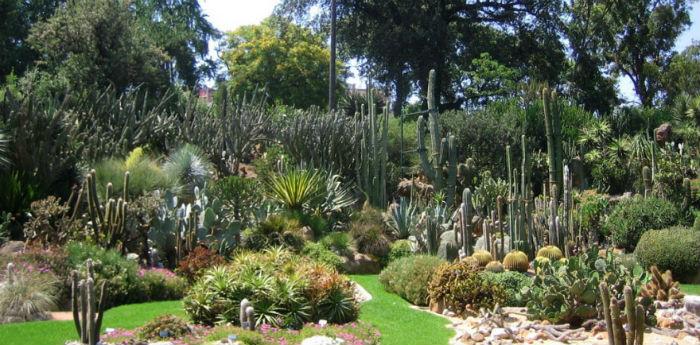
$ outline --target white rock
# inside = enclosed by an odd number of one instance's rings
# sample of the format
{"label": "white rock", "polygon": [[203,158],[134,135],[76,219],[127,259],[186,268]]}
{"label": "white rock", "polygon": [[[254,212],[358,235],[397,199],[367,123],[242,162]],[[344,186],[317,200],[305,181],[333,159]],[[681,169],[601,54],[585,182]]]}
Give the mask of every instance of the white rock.
{"label": "white rock", "polygon": [[336,338],[332,338],[325,336],[312,336],[314,337],[307,338],[302,341],[301,345],[340,345],[344,343],[344,340]]}
{"label": "white rock", "polygon": [[510,337],[506,330],[503,328],[494,328],[491,332],[491,338],[494,340],[506,339]]}

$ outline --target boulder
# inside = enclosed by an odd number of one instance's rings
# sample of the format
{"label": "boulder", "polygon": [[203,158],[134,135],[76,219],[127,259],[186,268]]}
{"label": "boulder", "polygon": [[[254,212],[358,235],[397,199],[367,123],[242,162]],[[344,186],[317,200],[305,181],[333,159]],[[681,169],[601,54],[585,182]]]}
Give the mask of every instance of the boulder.
{"label": "boulder", "polygon": [[670,123],[664,123],[655,129],[655,139],[658,144],[663,145],[667,142],[670,141],[672,133],[672,127]]}
{"label": "boulder", "polygon": [[407,179],[403,179],[398,183],[396,194],[402,197],[411,197],[413,191],[418,194],[422,196],[431,196],[434,192],[434,187],[431,185],[417,180]]}
{"label": "boulder", "polygon": [[700,317],[700,296],[697,296],[689,295],[684,297],[684,300],[685,308],[687,311],[692,313]]}
{"label": "boulder", "polygon": [[379,274],[382,268],[381,263],[370,255],[359,253],[355,253],[352,258],[346,258],[343,264],[343,269],[346,273],[351,274]]}

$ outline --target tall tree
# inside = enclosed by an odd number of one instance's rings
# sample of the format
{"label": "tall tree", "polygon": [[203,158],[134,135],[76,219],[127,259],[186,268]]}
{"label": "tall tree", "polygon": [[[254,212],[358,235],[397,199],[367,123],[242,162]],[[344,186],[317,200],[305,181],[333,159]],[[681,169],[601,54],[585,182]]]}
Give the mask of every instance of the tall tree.
{"label": "tall tree", "polygon": [[630,0],[626,1],[612,0],[604,1],[606,7],[605,18],[605,27],[609,30],[603,43],[603,50],[608,63],[610,63],[614,74],[620,74],[630,79],[642,106],[649,107],[654,105],[661,89],[661,75],[671,61],[675,42],[678,37],[690,24],[689,12],[690,0]]}
{"label": "tall tree", "polygon": [[681,52],[672,57],[667,70],[662,77],[662,82],[666,103],[671,104],[677,96],[685,93],[692,97],[700,96],[700,42],[696,41],[693,44],[687,47]]}
{"label": "tall tree", "polygon": [[[230,77],[229,84],[235,93],[254,92],[256,89],[265,87],[268,94],[274,101],[303,108],[314,106],[322,107],[328,104],[328,85],[329,73],[328,62],[330,58],[330,52],[325,42],[324,36],[280,18],[270,17],[258,25],[243,26],[228,34],[222,58]],[[335,66],[340,68],[342,77],[342,66]]]}

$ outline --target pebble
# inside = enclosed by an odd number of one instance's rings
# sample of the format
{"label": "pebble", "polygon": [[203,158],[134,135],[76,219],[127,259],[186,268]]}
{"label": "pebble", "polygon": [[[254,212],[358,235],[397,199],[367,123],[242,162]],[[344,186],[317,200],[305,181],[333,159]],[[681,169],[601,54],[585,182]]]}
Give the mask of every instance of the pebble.
{"label": "pebble", "polygon": [[485,340],[485,336],[480,333],[473,333],[475,334],[471,335],[471,339],[477,342],[481,342]]}
{"label": "pebble", "polygon": [[510,337],[510,336],[504,328],[494,328],[491,332],[491,338],[495,340],[506,339]]}

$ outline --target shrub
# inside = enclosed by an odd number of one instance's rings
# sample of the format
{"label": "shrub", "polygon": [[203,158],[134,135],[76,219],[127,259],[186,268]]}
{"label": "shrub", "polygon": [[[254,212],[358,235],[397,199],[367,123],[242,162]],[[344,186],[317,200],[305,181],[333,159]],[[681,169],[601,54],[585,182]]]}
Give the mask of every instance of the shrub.
{"label": "shrub", "polygon": [[242,235],[242,246],[247,249],[258,251],[269,247],[282,246],[288,247],[297,251],[301,249],[304,243],[302,236],[302,225],[297,219],[286,217],[282,215],[273,214],[252,228],[246,229]]}
{"label": "shrub", "polygon": [[397,240],[391,244],[389,254],[389,262],[394,261],[399,259],[405,257],[413,255],[413,247],[412,243],[408,240]]}
{"label": "shrub", "polygon": [[179,338],[191,332],[189,327],[185,321],[173,315],[166,314],[166,315],[159,316],[148,322],[137,330],[138,332],[138,338],[145,340],[153,340],[165,338]]}
{"label": "shrub", "polygon": [[331,250],[340,255],[347,255],[350,251],[351,240],[352,241],[351,237],[348,233],[344,232],[331,232],[324,236],[319,242],[325,247]]}
{"label": "shrub", "polygon": [[54,196],[50,196],[45,199],[38,200],[31,203],[30,208],[30,219],[23,225],[23,231],[26,239],[30,242],[39,245],[61,245],[72,239],[78,239],[82,228],[81,223],[77,220],[70,220],[70,207]]}
{"label": "shrub", "polygon": [[202,245],[196,247],[178,263],[177,273],[183,276],[190,282],[194,282],[200,275],[203,271],[211,267],[224,264],[226,260],[216,252]]}
{"label": "shrub", "polygon": [[428,304],[428,286],[435,271],[444,261],[438,257],[426,255],[415,255],[417,256],[404,257],[390,263],[380,274],[379,279],[387,291],[395,293],[415,305],[423,306]]}
{"label": "shrub", "polygon": [[504,306],[519,307],[525,306],[525,302],[522,295],[522,291],[524,287],[529,287],[532,283],[532,279],[525,274],[519,272],[509,271],[507,272],[498,273],[486,272],[482,272],[481,274],[484,280],[488,284],[492,284],[500,286],[506,293],[506,301]]}
{"label": "shrub", "polygon": [[297,328],[310,321],[327,320],[332,323],[342,323],[356,320],[358,313],[358,307],[354,299],[354,288],[350,281],[327,266],[301,257],[281,248],[257,252],[243,252],[236,255],[230,265],[211,268],[204,273],[191,288],[183,301],[185,310],[194,322],[210,325],[217,321],[238,323],[240,301],[246,297],[254,307],[258,324],[266,323],[273,326]]}
{"label": "shrub", "polygon": [[351,235],[355,242],[358,251],[362,253],[370,254],[380,258],[388,255],[390,242],[386,234],[386,231],[381,212],[366,205],[361,211],[355,213],[349,226]]}
{"label": "shrub", "polygon": [[52,272],[48,271],[30,269],[24,266],[13,267],[13,268],[8,267],[4,274],[3,280],[0,284],[0,323],[32,321],[37,320],[45,320],[49,318],[48,312],[56,306],[59,283],[58,279]]}
{"label": "shrub", "polygon": [[104,190],[108,183],[112,183],[116,195],[121,196],[124,186],[124,173],[129,170],[129,176],[128,195],[132,197],[136,197],[158,189],[166,189],[170,187],[171,183],[158,164],[158,162],[145,154],[142,148],[137,147],[124,159],[109,158],[98,162],[94,167],[96,174],[96,185],[100,195],[106,195]]}
{"label": "shrub", "polygon": [[603,195],[595,193],[591,193],[586,191],[580,195],[580,200],[577,202],[578,206],[575,211],[580,219],[580,228],[582,233],[587,234],[595,234],[598,240],[602,240],[607,234],[602,233],[602,228],[604,217],[609,205],[608,199]]}
{"label": "shrub", "polygon": [[163,170],[169,180],[176,184],[179,196],[186,202],[192,202],[195,198],[194,192],[196,188],[203,190],[207,181],[209,180],[213,166],[207,159],[202,151],[194,145],[187,144],[178,150],[172,153],[167,159],[163,167]]}
{"label": "shrub", "polygon": [[216,181],[210,185],[210,195],[215,198],[221,201],[227,209],[231,211],[233,216],[237,219],[241,220],[245,220],[248,214],[261,200],[261,196],[257,189],[259,187],[255,179],[248,178],[237,176],[229,176]]}
{"label": "shrub", "polygon": [[318,262],[325,264],[338,270],[342,269],[343,263],[342,258],[332,251],[327,248],[321,243],[307,242],[302,249],[301,254],[310,258]]}
{"label": "shrub", "polygon": [[700,271],[700,232],[690,228],[677,227],[667,229],[646,231],[641,238],[634,253],[637,259],[642,266],[647,269],[655,264],[661,271],[671,270],[675,278],[682,282],[690,282]]}
{"label": "shrub", "polygon": [[613,244],[629,251],[633,251],[642,234],[648,230],[653,229],[661,229],[676,225],[680,216],[680,211],[670,202],[666,200],[653,197],[647,198],[635,197],[620,201],[613,209],[603,226],[604,232],[611,235]]}
{"label": "shrub", "polygon": [[481,308],[493,308],[496,304],[503,305],[506,300],[505,290],[500,286],[487,284],[479,273],[479,267],[475,260],[465,260],[452,263],[445,263],[438,267],[434,274],[428,286],[428,293],[430,300],[435,302],[443,301],[445,306],[450,310],[463,317],[475,313]]}
{"label": "shrub", "polygon": [[85,243],[71,243],[67,246],[68,260],[70,268],[85,272],[85,262],[88,258],[93,260],[95,273],[97,284],[101,284],[100,281],[106,280],[106,290],[109,306],[115,306],[125,304],[143,302],[149,297],[144,293],[142,284],[138,275],[138,266],[137,262],[127,259],[117,251],[108,249],[104,249],[96,245]]}
{"label": "shrub", "polygon": [[187,285],[186,281],[183,278],[179,277],[173,272],[167,269],[153,268],[148,269],[140,269],[138,273],[142,283],[144,292],[150,301],[170,300],[180,300],[184,295]]}

